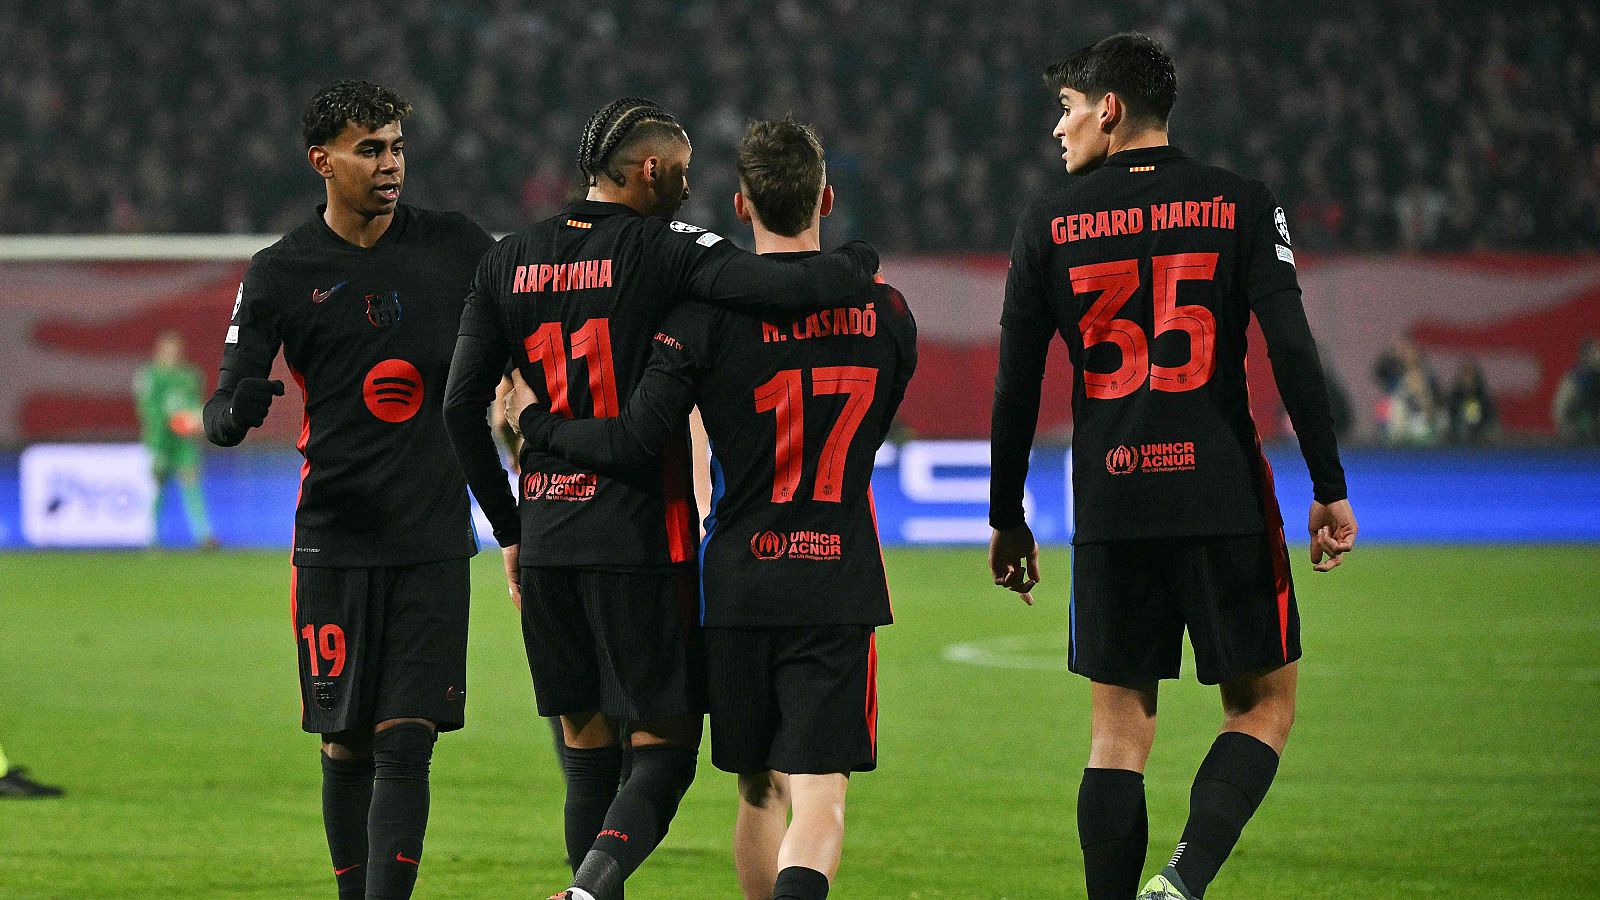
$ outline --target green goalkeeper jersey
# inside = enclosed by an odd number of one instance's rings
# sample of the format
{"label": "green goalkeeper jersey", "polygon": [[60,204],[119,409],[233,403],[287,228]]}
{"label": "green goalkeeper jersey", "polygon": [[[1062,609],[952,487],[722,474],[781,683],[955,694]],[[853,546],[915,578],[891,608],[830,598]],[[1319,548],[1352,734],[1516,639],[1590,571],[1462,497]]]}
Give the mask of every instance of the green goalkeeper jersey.
{"label": "green goalkeeper jersey", "polygon": [[192,415],[196,424],[202,407],[201,394],[203,382],[199,370],[186,364],[170,367],[150,363],[141,368],[134,378],[134,394],[141,427],[141,440],[157,455],[172,452],[185,445],[194,445],[198,439],[198,428],[192,431],[175,427],[175,417],[181,421],[183,412]]}

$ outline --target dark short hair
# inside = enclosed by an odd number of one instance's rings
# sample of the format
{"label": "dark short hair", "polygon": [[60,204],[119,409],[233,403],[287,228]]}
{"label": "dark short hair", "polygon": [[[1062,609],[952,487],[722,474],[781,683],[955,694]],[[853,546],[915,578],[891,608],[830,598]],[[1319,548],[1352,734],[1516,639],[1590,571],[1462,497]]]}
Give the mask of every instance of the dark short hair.
{"label": "dark short hair", "polygon": [[786,116],[780,120],[751,122],[737,148],[737,170],[742,189],[765,227],[778,235],[795,236],[810,226],[814,218],[825,178],[824,150],[814,130]]}
{"label": "dark short hair", "polygon": [[363,80],[340,80],[319,91],[307,106],[303,119],[303,136],[307,147],[325,144],[341,133],[348,123],[356,123],[372,131],[392,122],[404,120],[413,111],[410,103],[389,88]]}
{"label": "dark short hair", "polygon": [[658,104],[646,98],[628,97],[616,100],[596,111],[590,118],[583,129],[577,160],[587,186],[595,185],[600,174],[604,174],[620,187],[626,178],[612,164],[624,151],[649,142],[669,139],[687,141],[687,136],[678,121]]}
{"label": "dark short hair", "polygon": [[1128,109],[1131,117],[1165,124],[1177,97],[1177,80],[1174,61],[1159,41],[1138,32],[1125,32],[1108,37],[1092,45],[1080,49],[1045,69],[1044,78],[1047,88],[1057,91],[1066,86],[1095,100],[1113,92]]}

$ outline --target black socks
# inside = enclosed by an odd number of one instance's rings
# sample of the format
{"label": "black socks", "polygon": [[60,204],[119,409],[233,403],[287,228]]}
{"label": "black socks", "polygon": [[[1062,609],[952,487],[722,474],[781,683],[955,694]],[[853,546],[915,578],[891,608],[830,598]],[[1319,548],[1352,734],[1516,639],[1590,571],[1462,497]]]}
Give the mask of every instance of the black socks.
{"label": "black socks", "polygon": [[780,871],[775,882],[772,900],[825,900],[829,890],[829,880],[822,872],[802,866],[790,866]]}
{"label": "black socks", "polygon": [[1088,900],[1126,900],[1137,893],[1148,843],[1148,823],[1143,774],[1129,770],[1086,767],[1080,787],[1077,810],[1080,841],[1084,858]]}
{"label": "black socks", "polygon": [[362,900],[366,895],[368,844],[368,813],[371,803],[374,781],[374,764],[372,759],[335,759],[323,753],[321,757],[323,776],[322,796],[324,825],[337,884],[339,900]]}
{"label": "black socks", "polygon": [[593,845],[602,828],[608,811],[618,792],[623,754],[619,744],[603,748],[583,749],[563,746],[561,757],[566,780],[565,821],[565,838],[569,865],[575,872]]}
{"label": "black socks", "polygon": [[694,779],[698,749],[663,746],[633,748],[631,770],[627,781],[617,793],[604,820],[602,828],[574,878],[573,886],[582,888],[601,900],[612,900],[622,880],[634,872],[665,836],[681,799]]}
{"label": "black socks", "polygon": [[1168,867],[1176,870],[1186,890],[1201,898],[1238,840],[1243,828],[1266,795],[1278,768],[1279,756],[1272,748],[1256,738],[1239,732],[1226,732],[1219,735],[1198,771],[1191,792],[1191,811],[1181,841]]}
{"label": "black socks", "polygon": [[402,900],[411,896],[421,859],[429,808],[429,769],[435,736],[428,726],[414,722],[404,722],[378,732],[373,737],[374,773],[375,777],[368,821],[368,897],[386,900]]}

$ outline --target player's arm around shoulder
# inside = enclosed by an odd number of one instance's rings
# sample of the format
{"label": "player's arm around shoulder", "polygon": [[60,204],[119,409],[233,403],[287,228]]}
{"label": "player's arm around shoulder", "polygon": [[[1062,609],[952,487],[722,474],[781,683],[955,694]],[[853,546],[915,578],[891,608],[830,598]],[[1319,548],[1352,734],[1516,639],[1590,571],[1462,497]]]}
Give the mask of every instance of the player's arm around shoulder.
{"label": "player's arm around shoulder", "polygon": [[514,390],[507,413],[531,449],[555,454],[571,462],[613,475],[624,475],[654,463],[666,442],[683,427],[694,404],[699,382],[709,366],[710,348],[716,344],[714,334],[725,313],[702,303],[690,303],[675,307],[654,334],[651,354],[644,373],[618,415],[609,418],[568,419],[537,406],[533,393],[518,375],[513,375]]}

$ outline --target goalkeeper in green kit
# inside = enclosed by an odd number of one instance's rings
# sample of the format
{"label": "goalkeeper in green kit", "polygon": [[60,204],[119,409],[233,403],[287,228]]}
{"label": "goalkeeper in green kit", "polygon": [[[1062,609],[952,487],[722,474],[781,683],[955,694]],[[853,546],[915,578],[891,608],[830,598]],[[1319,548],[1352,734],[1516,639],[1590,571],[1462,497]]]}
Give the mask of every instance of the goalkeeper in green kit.
{"label": "goalkeeper in green kit", "polygon": [[152,360],[138,371],[134,381],[134,394],[141,427],[141,440],[151,453],[152,472],[157,484],[154,511],[159,533],[159,519],[169,482],[175,475],[179,484],[192,536],[203,549],[215,549],[217,542],[212,532],[199,482],[199,443],[202,439],[201,394],[204,383],[198,369],[185,361],[183,339],[176,331],[165,331],[157,338]]}

